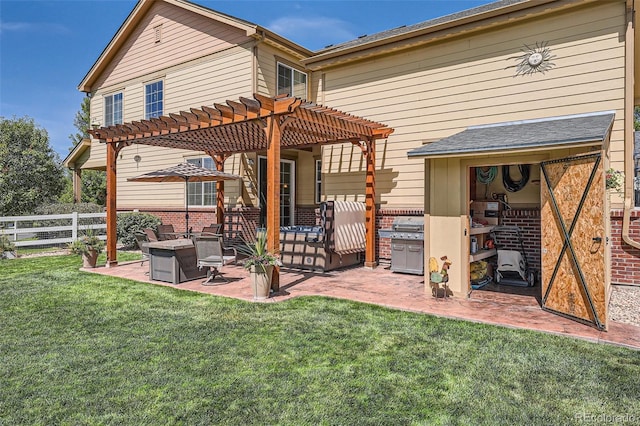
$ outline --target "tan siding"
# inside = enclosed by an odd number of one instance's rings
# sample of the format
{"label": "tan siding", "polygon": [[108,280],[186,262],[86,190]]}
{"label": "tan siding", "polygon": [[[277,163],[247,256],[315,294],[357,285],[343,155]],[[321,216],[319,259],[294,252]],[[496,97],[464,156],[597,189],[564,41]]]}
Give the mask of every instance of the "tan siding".
{"label": "tan siding", "polygon": [[[160,70],[247,42],[249,39],[243,31],[199,15],[181,8],[160,1],[153,5],[138,27],[125,43],[115,58],[96,82],[95,87],[107,86],[132,79],[140,75]],[[155,42],[155,33],[154,28],[162,24],[162,40],[159,44]]]}
{"label": "tan siding", "polygon": [[187,110],[192,107],[199,107],[203,105],[211,106],[215,102],[224,103],[227,99],[236,100],[241,96],[250,96],[252,92],[252,55],[251,50],[243,47],[236,47],[215,56],[215,60],[205,62],[167,74],[165,81],[166,90],[165,95],[166,102],[165,107],[167,111],[174,111]]}
{"label": "tan siding", "polygon": [[[117,178],[118,208],[128,209],[154,207],[175,208],[185,208],[185,186],[181,183],[152,183],[130,182],[126,179],[159,169],[170,167],[185,161],[189,158],[195,158],[204,156],[204,154],[190,151],[153,147],[144,145],[133,145],[123,149],[117,163],[118,171]],[[229,181],[225,183],[225,205],[235,205],[241,189],[242,182]],[[239,160],[235,156],[228,159],[225,163],[225,171],[231,173],[240,173]],[[142,160],[137,164],[133,158],[138,154]]]}
{"label": "tan siding", "polygon": [[[451,135],[473,125],[616,109],[620,117],[623,110],[624,80],[624,46],[620,37],[624,29],[624,7],[620,4],[602,3],[595,6],[534,20],[447,42],[325,71],[324,104],[387,124],[396,130],[387,141],[377,143],[377,167],[386,178],[376,180],[391,191],[377,191],[378,202],[390,207],[422,207],[423,193],[423,159],[407,159],[407,151],[430,141]],[[521,56],[523,45],[533,46],[543,41],[547,42],[556,66],[547,73],[516,77],[513,57]],[[364,163],[350,146],[325,151],[325,159],[332,172],[364,173]],[[328,196],[342,197],[364,189],[364,184],[329,176],[326,188]],[[622,160],[622,120],[615,123],[611,149],[614,163]],[[319,77],[314,80],[319,85]]]}

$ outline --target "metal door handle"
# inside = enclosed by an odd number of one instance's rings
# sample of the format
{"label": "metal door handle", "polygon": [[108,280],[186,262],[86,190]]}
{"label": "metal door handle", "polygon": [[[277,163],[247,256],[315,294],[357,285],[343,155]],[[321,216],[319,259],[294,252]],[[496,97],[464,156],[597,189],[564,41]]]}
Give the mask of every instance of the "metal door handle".
{"label": "metal door handle", "polygon": [[600,237],[594,237],[591,239],[595,242],[600,243],[602,242],[602,238]]}

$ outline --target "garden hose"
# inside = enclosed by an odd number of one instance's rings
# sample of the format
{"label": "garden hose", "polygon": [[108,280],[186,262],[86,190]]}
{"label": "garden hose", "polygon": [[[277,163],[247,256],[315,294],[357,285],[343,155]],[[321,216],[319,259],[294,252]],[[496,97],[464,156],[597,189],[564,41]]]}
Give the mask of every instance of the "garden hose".
{"label": "garden hose", "polygon": [[476,177],[477,181],[483,184],[487,185],[494,181],[494,180],[497,175],[497,166],[490,166],[486,171],[479,167],[476,168]]}
{"label": "garden hose", "polygon": [[502,172],[503,184],[506,190],[510,192],[517,192],[521,190],[525,187],[529,180],[530,174],[530,165],[526,164],[522,164],[517,166],[521,175],[521,179],[515,183],[511,178],[510,173],[510,166],[506,165],[502,166]]}

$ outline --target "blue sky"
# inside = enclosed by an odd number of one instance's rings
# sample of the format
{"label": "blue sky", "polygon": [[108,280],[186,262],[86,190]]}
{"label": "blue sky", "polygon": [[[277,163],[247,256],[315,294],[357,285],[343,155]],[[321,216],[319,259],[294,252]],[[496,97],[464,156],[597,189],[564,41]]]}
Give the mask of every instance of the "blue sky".
{"label": "blue sky", "polygon": [[[68,153],[71,143],[68,136],[76,131],[73,122],[75,114],[79,109],[84,94],[78,91],[77,86],[134,7],[136,0],[56,0],[50,1],[0,0],[0,116],[7,118],[30,116],[39,125],[48,131],[51,145],[63,159]],[[219,1],[197,0],[198,4],[263,26],[311,50],[404,25],[408,25],[491,2],[487,0],[468,0],[360,1],[338,0],[310,1],[302,0],[276,1],[225,0]]]}

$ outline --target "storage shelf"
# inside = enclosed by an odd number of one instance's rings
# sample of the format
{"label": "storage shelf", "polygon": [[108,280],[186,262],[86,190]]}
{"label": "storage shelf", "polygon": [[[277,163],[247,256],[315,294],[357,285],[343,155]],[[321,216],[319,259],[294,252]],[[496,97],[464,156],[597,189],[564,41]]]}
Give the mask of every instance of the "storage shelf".
{"label": "storage shelf", "polygon": [[491,232],[495,226],[493,224],[492,226],[476,227],[471,227],[470,231],[470,235],[487,234]]}
{"label": "storage shelf", "polygon": [[480,250],[474,254],[470,254],[470,262],[472,262],[488,258],[497,254],[497,250],[495,248],[493,249],[486,249]]}

